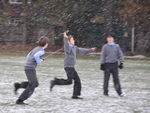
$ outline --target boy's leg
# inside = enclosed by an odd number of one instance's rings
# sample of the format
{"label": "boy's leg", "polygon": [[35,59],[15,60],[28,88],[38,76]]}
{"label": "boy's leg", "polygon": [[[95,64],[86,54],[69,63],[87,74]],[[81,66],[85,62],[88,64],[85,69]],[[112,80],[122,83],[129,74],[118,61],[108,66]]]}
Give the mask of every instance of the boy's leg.
{"label": "boy's leg", "polygon": [[21,103],[22,104],[24,100],[28,99],[33,93],[35,88],[38,86],[38,81],[36,76],[36,72],[35,69],[29,69],[25,70],[26,75],[29,82],[28,85],[24,91],[20,96],[18,100],[17,99],[16,103],[19,104]]}
{"label": "boy's leg", "polygon": [[72,84],[73,74],[72,68],[66,67],[65,70],[67,77],[67,79],[57,79],[56,77],[55,81],[55,84],[58,85],[67,85]]}
{"label": "boy's leg", "polygon": [[103,90],[104,90],[103,94],[107,96],[108,96],[108,87],[110,75],[110,69],[106,66],[108,65],[106,65],[104,73],[104,79]]}
{"label": "boy's leg", "polygon": [[27,88],[27,87],[29,84],[29,82],[23,82],[20,84],[20,88]]}
{"label": "boy's leg", "polygon": [[72,70],[74,82],[73,96],[73,97],[77,97],[81,95],[81,82],[79,77],[78,74],[74,68],[72,68]]}
{"label": "boy's leg", "polygon": [[24,82],[20,83],[16,82],[15,84],[14,82],[14,93],[17,94],[17,90],[20,88],[26,88],[28,86],[28,82]]}
{"label": "boy's leg", "polygon": [[121,87],[118,74],[118,65],[116,64],[114,64],[114,67],[112,71],[113,78],[114,86],[119,96],[120,95],[122,94]]}
{"label": "boy's leg", "polygon": [[61,79],[55,78],[55,79],[51,81],[50,91],[52,91],[52,88],[56,85],[68,85],[72,84],[73,75],[73,71],[72,73],[71,68],[67,67],[66,66],[65,71],[67,75],[67,79]]}

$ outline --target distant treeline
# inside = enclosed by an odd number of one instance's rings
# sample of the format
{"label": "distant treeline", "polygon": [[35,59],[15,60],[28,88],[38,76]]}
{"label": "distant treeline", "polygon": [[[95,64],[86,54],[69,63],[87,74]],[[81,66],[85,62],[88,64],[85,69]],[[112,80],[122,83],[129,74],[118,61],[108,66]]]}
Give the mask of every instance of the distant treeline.
{"label": "distant treeline", "polygon": [[77,44],[81,46],[85,46],[89,47],[93,46],[100,47],[105,43],[105,38],[108,34],[112,33],[116,37],[116,41],[120,44],[123,50],[127,51],[131,51],[131,48],[139,52],[150,52],[150,0],[21,0],[0,0],[0,44],[6,44],[11,42],[28,43],[33,43],[39,36],[44,35],[48,35],[51,39],[51,44],[57,45],[61,45],[62,39],[60,33],[68,29],[69,29],[71,33],[75,38],[77,40]]}

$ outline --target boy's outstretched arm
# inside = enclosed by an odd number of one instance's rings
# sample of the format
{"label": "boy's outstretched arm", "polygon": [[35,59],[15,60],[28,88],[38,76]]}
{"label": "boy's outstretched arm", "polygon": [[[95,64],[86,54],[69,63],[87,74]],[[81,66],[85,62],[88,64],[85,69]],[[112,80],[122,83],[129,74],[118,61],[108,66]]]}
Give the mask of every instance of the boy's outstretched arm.
{"label": "boy's outstretched arm", "polygon": [[76,50],[77,53],[82,55],[90,53],[96,50],[96,48],[83,48],[77,47],[77,52]]}
{"label": "boy's outstretched arm", "polygon": [[92,48],[91,47],[92,51],[96,51],[96,47]]}

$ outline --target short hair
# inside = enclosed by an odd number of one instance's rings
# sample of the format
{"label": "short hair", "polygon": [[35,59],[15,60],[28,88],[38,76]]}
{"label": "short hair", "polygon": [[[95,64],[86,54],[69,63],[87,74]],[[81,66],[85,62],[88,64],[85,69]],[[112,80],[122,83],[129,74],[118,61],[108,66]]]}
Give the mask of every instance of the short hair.
{"label": "short hair", "polygon": [[105,38],[115,38],[111,35],[109,35]]}
{"label": "short hair", "polygon": [[45,36],[43,36],[39,38],[37,42],[39,46],[44,47],[48,42],[49,44],[49,38]]}
{"label": "short hair", "polygon": [[116,38],[115,33],[111,33],[107,34],[107,37],[105,38],[111,37],[115,38],[115,36]]}

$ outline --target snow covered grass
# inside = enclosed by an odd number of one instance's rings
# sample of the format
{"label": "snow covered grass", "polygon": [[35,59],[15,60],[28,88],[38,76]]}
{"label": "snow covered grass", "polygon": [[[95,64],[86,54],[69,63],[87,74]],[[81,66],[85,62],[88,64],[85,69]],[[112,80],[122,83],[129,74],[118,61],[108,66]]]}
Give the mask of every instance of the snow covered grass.
{"label": "snow covered grass", "polygon": [[[16,105],[15,102],[18,96],[13,94],[13,82],[21,82],[26,80],[23,67],[25,61],[25,57],[19,56],[18,57],[14,56],[0,56],[0,113],[149,113],[150,111],[150,61],[130,60],[125,61],[125,68],[122,70],[120,70],[120,78],[123,91],[125,97],[119,97],[116,93],[113,86],[112,79],[110,79],[109,90],[109,97],[103,96],[103,91],[102,87],[103,83],[103,72],[99,70],[99,60],[94,58],[89,58],[85,59],[81,58],[78,59],[76,69],[81,79],[82,83],[82,94],[83,100],[75,100],[71,99],[72,93],[72,85],[66,86],[55,86],[52,92],[49,91],[49,81],[55,77],[66,78],[65,72],[63,68],[63,57],[51,57],[44,62],[44,63],[39,65],[37,69],[37,73],[39,80],[40,85],[35,91],[33,95],[26,101],[29,105],[22,106],[20,105]],[[23,89],[19,90],[19,95],[23,90]]]}

